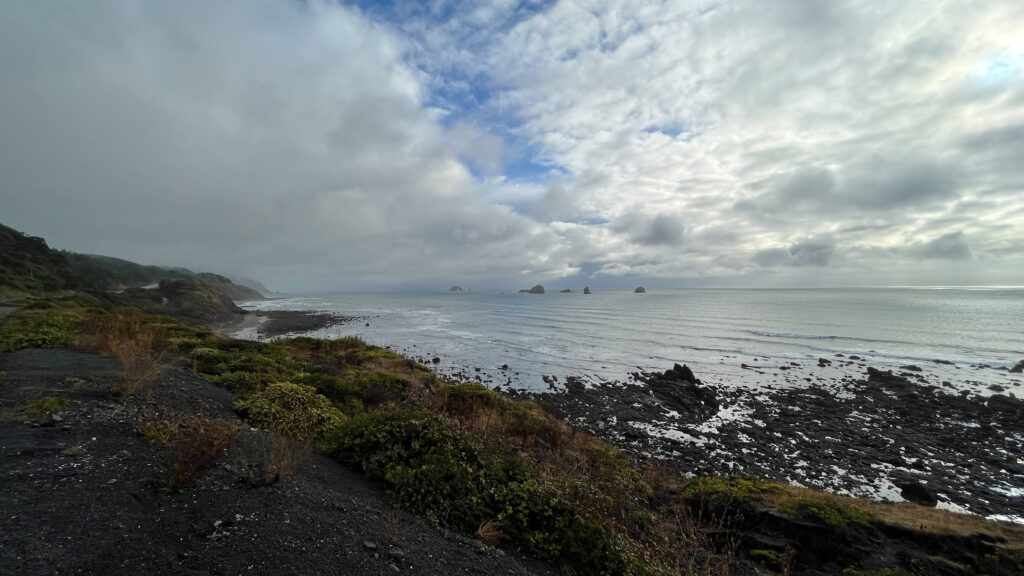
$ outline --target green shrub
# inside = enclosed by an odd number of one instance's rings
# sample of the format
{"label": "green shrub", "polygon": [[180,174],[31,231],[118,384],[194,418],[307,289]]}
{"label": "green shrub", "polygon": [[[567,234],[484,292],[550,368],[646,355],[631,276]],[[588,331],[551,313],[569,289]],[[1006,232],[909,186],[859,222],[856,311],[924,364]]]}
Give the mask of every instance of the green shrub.
{"label": "green shrub", "polygon": [[486,520],[499,519],[505,536],[524,542],[539,553],[556,560],[568,574],[626,574],[643,572],[640,567],[630,562],[625,538],[596,521],[579,517],[568,500],[556,486],[540,480],[527,471],[516,457],[494,450],[484,450],[477,441],[461,432],[455,420],[421,409],[412,409],[392,412],[374,411],[352,417],[326,437],[324,444],[335,458],[359,468],[371,476],[384,479],[391,495],[399,505],[440,522],[471,531]]}
{"label": "green shrub", "polygon": [[223,372],[225,373],[209,377],[210,381],[231,391],[240,396],[244,397],[258,392],[264,387],[267,382],[263,376],[250,372]]}
{"label": "green shrub", "polygon": [[74,345],[76,332],[82,317],[73,312],[49,310],[20,310],[5,317],[0,325],[0,351],[10,351],[25,348],[54,348]]}
{"label": "green shrub", "polygon": [[54,413],[59,412],[68,406],[69,400],[52,397],[39,397],[26,404],[22,409],[24,416],[31,419],[39,419],[49,413]]}
{"label": "green shrub", "polygon": [[373,405],[389,401],[398,400],[402,398],[409,384],[407,380],[397,375],[386,372],[376,371],[356,376],[355,385],[360,391],[363,401]]}
{"label": "green shrub", "polygon": [[857,508],[844,503],[804,499],[789,499],[778,509],[782,514],[790,518],[802,520],[808,520],[822,523],[834,528],[846,528],[852,525],[867,525],[870,519],[867,513]]}
{"label": "green shrub", "polygon": [[474,411],[484,407],[489,408],[501,408],[508,402],[500,394],[479,383],[469,382],[463,382],[449,387],[447,393],[447,404],[449,409],[456,412],[465,411]]}
{"label": "green shrub", "polygon": [[312,387],[283,382],[269,385],[266,389],[236,404],[236,408],[253,425],[273,430],[302,441],[312,441],[325,432],[341,424],[344,418],[340,411],[333,407],[327,398],[319,394]]}

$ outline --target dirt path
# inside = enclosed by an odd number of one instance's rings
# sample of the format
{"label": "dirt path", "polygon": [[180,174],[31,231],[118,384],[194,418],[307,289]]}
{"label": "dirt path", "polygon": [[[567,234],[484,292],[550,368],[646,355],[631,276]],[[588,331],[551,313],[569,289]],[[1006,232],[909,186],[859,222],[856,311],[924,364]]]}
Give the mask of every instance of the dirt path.
{"label": "dirt path", "polygon": [[[22,351],[0,354],[0,546],[0,575],[86,574],[344,574],[353,576],[404,573],[435,575],[462,574],[557,574],[521,551],[492,549],[463,536],[448,534],[412,516],[392,511],[385,501],[383,487],[315,453],[292,477],[268,487],[254,488],[244,480],[246,466],[261,455],[254,448],[260,432],[250,431],[195,485],[175,494],[166,490],[165,450],[135,433],[135,425],[147,411],[146,400],[118,398],[111,390],[122,374],[118,361],[67,349]],[[233,417],[234,396],[179,367],[168,367],[155,383],[153,399],[158,405],[202,410],[211,415]],[[27,403],[46,396],[69,402],[60,413],[61,421],[44,425],[20,411]]]}

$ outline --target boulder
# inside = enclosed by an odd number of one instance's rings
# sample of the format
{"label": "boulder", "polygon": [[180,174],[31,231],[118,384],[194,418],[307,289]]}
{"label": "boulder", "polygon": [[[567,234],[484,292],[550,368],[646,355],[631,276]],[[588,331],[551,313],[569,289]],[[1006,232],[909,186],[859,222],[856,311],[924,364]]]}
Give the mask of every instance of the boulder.
{"label": "boulder", "polygon": [[590,290],[589,286],[586,286],[583,291],[583,294],[592,294],[591,290]]}
{"label": "boulder", "polygon": [[651,376],[647,381],[655,398],[670,410],[674,410],[682,414],[693,414],[703,418],[711,417],[718,412],[719,403],[713,389],[702,385],[688,366],[675,364],[673,368],[663,373]]}
{"label": "boulder", "polygon": [[638,286],[634,291],[634,293],[646,293],[646,289],[642,286]]}
{"label": "boulder", "polygon": [[454,292],[461,292],[464,290],[458,285],[454,285],[447,291]]}
{"label": "boulder", "polygon": [[1024,360],[1019,361],[1015,366],[1010,369],[1010,372],[1015,373],[1020,373],[1024,372]]}
{"label": "boulder", "polygon": [[895,483],[901,490],[900,495],[907,501],[930,507],[935,507],[938,502],[938,495],[935,490],[919,482],[912,480],[906,480]]}

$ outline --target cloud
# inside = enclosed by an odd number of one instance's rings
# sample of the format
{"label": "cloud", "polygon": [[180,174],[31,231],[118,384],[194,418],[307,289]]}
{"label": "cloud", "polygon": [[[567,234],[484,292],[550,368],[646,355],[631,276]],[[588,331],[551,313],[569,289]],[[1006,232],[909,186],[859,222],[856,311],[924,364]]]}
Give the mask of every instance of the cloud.
{"label": "cloud", "polygon": [[961,230],[945,234],[927,242],[918,244],[913,244],[908,247],[907,251],[914,256],[933,259],[956,260],[967,260],[973,257],[965,235]]}
{"label": "cloud", "polygon": [[1020,231],[1024,228],[1024,166],[1017,156],[1024,116],[1024,67],[1017,66],[1024,15],[1015,1],[987,0],[967,4],[737,1],[719,5],[695,0],[382,3],[287,2],[274,0],[154,3],[130,0],[82,5],[68,1],[10,4],[0,8],[0,215],[4,223],[46,237],[56,246],[158,263],[246,274],[289,289],[323,289],[470,284],[501,287],[582,274],[599,286],[602,278],[723,279],[724,284],[891,283],[896,269],[902,283],[995,281],[1024,284]]}
{"label": "cloud", "polygon": [[823,267],[828,265],[836,251],[836,242],[830,238],[804,238],[784,248],[774,248],[757,251],[750,260],[755,264],[762,267],[789,266],[814,266]]}

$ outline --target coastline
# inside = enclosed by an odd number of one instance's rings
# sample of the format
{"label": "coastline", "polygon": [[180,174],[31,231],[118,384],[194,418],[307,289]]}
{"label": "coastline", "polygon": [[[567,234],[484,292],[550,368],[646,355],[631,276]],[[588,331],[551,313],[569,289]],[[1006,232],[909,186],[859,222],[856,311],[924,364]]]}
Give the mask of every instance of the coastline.
{"label": "coastline", "polygon": [[[431,368],[448,381],[474,381],[500,389],[513,396],[538,399],[556,408],[561,418],[644,460],[651,457],[670,459],[684,475],[747,475],[886,502],[903,502],[901,485],[920,485],[936,493],[939,508],[1024,525],[1024,402],[969,380],[965,384],[978,392],[968,395],[948,382],[936,387],[916,365],[899,372],[877,369],[859,357],[820,358],[814,372],[801,372],[798,361],[777,367],[742,366],[766,382],[758,388],[718,381],[706,384],[694,376],[697,386],[710,390],[718,405],[712,410],[697,408],[696,399],[675,395],[662,384],[660,395],[651,387],[672,372],[634,371],[621,380],[544,376],[548,392],[516,387],[515,371],[506,364],[486,371],[418,348],[397,350]],[[303,318],[300,323],[318,315],[323,327],[340,325],[353,318],[336,321],[336,313],[308,311],[272,311],[283,319]],[[250,329],[232,334],[268,338]],[[685,384],[670,379],[669,388]]]}

